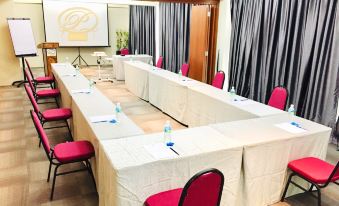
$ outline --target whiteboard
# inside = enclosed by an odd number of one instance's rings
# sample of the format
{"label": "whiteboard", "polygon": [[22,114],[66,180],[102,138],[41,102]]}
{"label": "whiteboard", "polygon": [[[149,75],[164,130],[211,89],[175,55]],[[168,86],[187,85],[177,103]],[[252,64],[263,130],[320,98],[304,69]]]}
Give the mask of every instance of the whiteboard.
{"label": "whiteboard", "polygon": [[32,56],[37,54],[37,50],[33,32],[30,19],[7,18],[7,22],[8,20],[9,29],[16,57],[17,56]]}
{"label": "whiteboard", "polygon": [[108,10],[107,4],[101,3],[84,2],[55,0],[44,0],[43,5],[46,41],[49,42],[59,42],[60,46],[68,47],[99,46],[109,46],[108,14],[107,10]]}

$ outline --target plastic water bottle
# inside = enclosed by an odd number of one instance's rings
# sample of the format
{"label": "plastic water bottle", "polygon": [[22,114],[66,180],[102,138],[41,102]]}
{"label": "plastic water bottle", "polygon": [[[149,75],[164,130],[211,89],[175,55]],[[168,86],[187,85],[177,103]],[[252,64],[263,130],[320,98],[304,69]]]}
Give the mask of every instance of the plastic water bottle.
{"label": "plastic water bottle", "polygon": [[115,110],[117,122],[119,119],[120,115],[122,111],[122,109],[120,103],[119,102],[117,103],[116,104]]}
{"label": "plastic water bottle", "polygon": [[173,144],[171,136],[172,130],[171,125],[169,120],[167,120],[164,126],[164,141],[166,145],[171,147],[172,146],[174,145],[174,142]]}
{"label": "plastic water bottle", "polygon": [[178,73],[179,79],[182,77],[182,72],[180,68]]}
{"label": "plastic water bottle", "polygon": [[76,65],[75,70],[75,76],[78,76],[80,74],[80,70],[79,65]]}
{"label": "plastic water bottle", "polygon": [[151,59],[149,63],[152,67],[153,65],[153,60]]}
{"label": "plastic water bottle", "polygon": [[95,83],[91,78],[89,81],[89,92],[92,93],[93,87]]}
{"label": "plastic water bottle", "polygon": [[288,114],[293,115],[295,115],[295,109],[293,104],[291,104],[288,110]]}
{"label": "plastic water bottle", "polygon": [[236,92],[234,86],[232,86],[230,91],[230,95],[231,95],[233,102],[235,100]]}
{"label": "plastic water bottle", "polygon": [[135,55],[138,55],[138,50],[136,49],[135,51]]}

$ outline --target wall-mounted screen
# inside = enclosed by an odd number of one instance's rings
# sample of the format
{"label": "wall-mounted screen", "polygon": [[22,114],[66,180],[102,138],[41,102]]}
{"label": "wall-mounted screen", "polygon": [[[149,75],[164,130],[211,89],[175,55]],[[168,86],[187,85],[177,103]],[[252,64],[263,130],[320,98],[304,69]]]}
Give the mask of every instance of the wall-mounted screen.
{"label": "wall-mounted screen", "polygon": [[102,3],[78,2],[74,1],[50,0],[44,0],[43,5],[45,29],[46,41],[49,42],[59,42],[60,47],[77,47],[100,46],[109,46],[108,23],[108,12],[107,4]]}

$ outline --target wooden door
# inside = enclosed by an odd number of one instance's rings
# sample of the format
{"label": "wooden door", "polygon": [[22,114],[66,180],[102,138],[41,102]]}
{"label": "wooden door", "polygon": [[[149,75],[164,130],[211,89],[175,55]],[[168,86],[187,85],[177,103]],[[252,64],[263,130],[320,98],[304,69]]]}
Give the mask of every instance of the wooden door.
{"label": "wooden door", "polygon": [[190,46],[189,50],[190,54],[189,61],[190,66],[189,71],[189,77],[202,82],[207,82],[207,71],[208,61],[209,39],[209,5],[193,5],[191,13],[190,42]]}

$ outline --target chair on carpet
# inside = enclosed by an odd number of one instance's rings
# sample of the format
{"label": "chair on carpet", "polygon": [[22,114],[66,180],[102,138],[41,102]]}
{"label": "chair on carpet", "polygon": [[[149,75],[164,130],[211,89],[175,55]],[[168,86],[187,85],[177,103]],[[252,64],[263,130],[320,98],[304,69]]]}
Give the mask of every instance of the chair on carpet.
{"label": "chair on carpet", "polygon": [[129,50],[127,48],[123,48],[120,50],[120,54],[123,55],[129,55]]}
{"label": "chair on carpet", "polygon": [[[33,94],[34,97],[37,102],[38,102],[39,99],[53,98],[55,99],[55,103],[59,106],[58,104],[57,97],[60,96],[60,92],[59,89],[47,89],[37,90],[33,83],[32,77],[30,75],[27,69],[24,69],[24,73],[26,77]],[[43,102],[46,103],[52,103],[50,102]]]}
{"label": "chair on carpet", "polygon": [[[339,175],[339,160],[335,166],[320,159],[312,157],[307,157],[305,158],[299,159],[292,161],[288,164],[288,167],[292,172],[289,177],[284,192],[280,201],[284,201],[290,182],[291,183],[306,192],[311,192],[314,186],[315,188],[316,186],[318,195],[316,196],[311,193],[310,194],[318,199],[318,206],[321,206],[321,189],[326,187],[330,183],[334,183],[338,185]],[[297,176],[310,183],[311,187],[307,190],[295,182],[291,181],[293,176]]]}
{"label": "chair on carpet", "polygon": [[223,87],[225,79],[225,73],[222,71],[218,71],[215,76],[212,82],[212,86],[217,87],[215,88],[223,89]]}
{"label": "chair on carpet", "polygon": [[274,88],[271,94],[270,98],[268,102],[268,105],[276,108],[281,110],[285,110],[286,103],[288,95],[288,92],[286,88],[282,86],[278,86]]}
{"label": "chair on carpet", "polygon": [[52,89],[53,87],[54,81],[55,81],[53,76],[43,76],[34,78],[34,76],[29,63],[27,59],[25,59],[26,65],[32,79],[35,87],[40,84],[49,84]]}
{"label": "chair on carpet", "polygon": [[[67,127],[70,135],[72,137],[71,131],[67,121],[69,119],[72,117],[72,113],[71,109],[67,108],[48,109],[42,112],[41,112],[39,107],[33,95],[33,93],[30,87],[26,84],[25,83],[24,87],[31,103],[33,107],[34,111],[37,115],[43,127],[46,122],[65,121],[65,125],[56,126],[45,128],[46,129],[51,129]],[[39,147],[41,146],[41,142],[40,140]]]}
{"label": "chair on carpet", "polygon": [[224,181],[224,176],[219,170],[215,169],[208,169],[198,173],[191,178],[186,184],[184,188],[180,188],[174,189],[156,194],[151,196],[147,198],[144,204],[146,206],[219,206],[220,204]]}
{"label": "chair on carpet", "polygon": [[181,68],[182,75],[186,77],[188,77],[189,68],[189,64],[184,63]]}
{"label": "chair on carpet", "polygon": [[157,69],[158,68],[162,68],[163,61],[163,57],[161,56],[160,55],[156,64]]}
{"label": "chair on carpet", "polygon": [[[62,143],[55,145],[53,149],[50,145],[49,140],[40,122],[38,117],[35,112],[31,110],[30,114],[39,137],[41,140],[49,162],[49,169],[48,173],[47,182],[49,182],[50,178],[51,169],[52,165],[56,165],[54,172],[51,195],[49,199],[53,200],[53,197],[56,179],[57,176],[73,173],[83,171],[88,171],[95,185],[95,181],[90,162],[90,159],[95,156],[95,152],[93,146],[90,142],[86,141],[78,141]],[[85,162],[85,168],[81,169],[57,173],[58,168],[63,165],[74,163],[82,163]]]}

